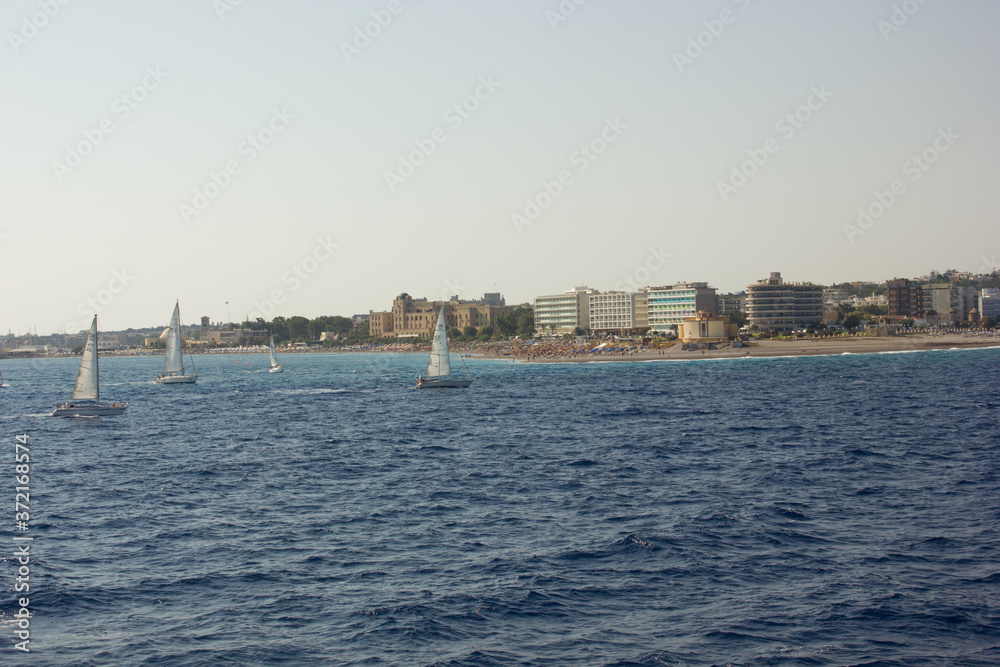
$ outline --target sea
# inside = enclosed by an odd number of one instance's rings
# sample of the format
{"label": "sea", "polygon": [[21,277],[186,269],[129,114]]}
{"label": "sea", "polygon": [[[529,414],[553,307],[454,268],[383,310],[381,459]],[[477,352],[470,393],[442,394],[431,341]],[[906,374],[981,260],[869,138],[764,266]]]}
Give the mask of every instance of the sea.
{"label": "sea", "polygon": [[[0,665],[172,665],[709,666],[1000,666],[1000,348],[791,358],[541,364],[469,358],[474,384],[469,389],[413,389],[428,360],[421,354],[284,354],[285,373],[269,374],[266,355],[196,356],[197,385],[155,385],[162,357],[101,357],[101,399],[130,402],[125,416],[66,420],[47,415],[72,390],[79,359],[0,360],[0,480]],[[18,434],[29,436],[29,521],[15,525],[15,453]],[[25,566],[30,591],[14,591]]]}

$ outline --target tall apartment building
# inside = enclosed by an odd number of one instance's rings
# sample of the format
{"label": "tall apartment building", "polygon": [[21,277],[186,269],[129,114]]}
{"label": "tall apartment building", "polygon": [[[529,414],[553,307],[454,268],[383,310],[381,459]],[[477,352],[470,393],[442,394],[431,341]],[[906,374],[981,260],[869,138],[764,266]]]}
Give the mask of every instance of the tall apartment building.
{"label": "tall apartment building", "polygon": [[888,293],[888,315],[894,317],[924,318],[925,314],[923,294],[923,287],[915,281],[904,279],[894,279],[886,282]]}
{"label": "tall apartment building", "polygon": [[769,278],[747,286],[746,310],[748,317],[748,324],[766,331],[778,331],[804,327],[823,320],[823,287],[806,282],[794,283],[787,283],[782,280],[779,272],[772,272]]}
{"label": "tall apartment building", "polygon": [[536,297],[534,304],[534,325],[536,330],[541,333],[571,333],[578,327],[585,330],[590,328],[589,316],[590,306],[589,296],[597,292],[584,286],[560,294]]}
{"label": "tall apartment building", "polygon": [[732,312],[741,312],[745,311],[745,295],[739,294],[717,294],[718,308],[716,315],[721,315]]}
{"label": "tall apartment building", "polygon": [[981,317],[989,317],[1000,322],[1000,289],[996,288],[984,288],[979,295],[979,309]]}
{"label": "tall apartment building", "polygon": [[610,291],[612,292],[595,292],[589,296],[589,327],[591,331],[598,332],[627,331],[635,328],[635,293]]}
{"label": "tall apartment building", "polygon": [[485,295],[483,299],[472,301],[461,301],[456,296],[448,301],[429,301],[425,298],[414,298],[404,292],[393,300],[392,311],[373,312],[369,313],[369,334],[378,337],[407,337],[432,338],[440,310],[444,306],[446,324],[449,328],[456,327],[461,329],[467,326],[478,328],[492,324],[497,317],[512,310],[499,295]]}
{"label": "tall apartment building", "polygon": [[718,302],[715,288],[710,288],[706,282],[694,282],[658,287],[648,287],[643,290],[646,295],[649,327],[654,331],[662,332],[675,331],[686,318],[695,317],[699,311],[718,313]]}

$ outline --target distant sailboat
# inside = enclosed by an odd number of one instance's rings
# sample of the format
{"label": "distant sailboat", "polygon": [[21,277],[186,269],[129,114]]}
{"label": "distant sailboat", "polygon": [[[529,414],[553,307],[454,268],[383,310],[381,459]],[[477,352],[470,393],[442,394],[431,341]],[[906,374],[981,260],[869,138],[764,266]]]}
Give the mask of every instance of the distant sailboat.
{"label": "distant sailboat", "polygon": [[[163,384],[192,383],[197,381],[198,375],[194,372],[189,375],[185,375],[182,353],[182,341],[180,329],[179,300],[175,305],[167,334],[164,367],[163,373],[157,376],[155,382]],[[191,363],[193,371],[193,361]]]}
{"label": "distant sailboat", "polygon": [[433,339],[426,378],[418,377],[417,388],[460,388],[469,387],[474,379],[470,377],[465,379],[452,377],[447,339],[444,306],[440,311]]}
{"label": "distant sailboat", "polygon": [[269,355],[270,361],[270,367],[269,372],[274,373],[283,371],[283,366],[279,364],[275,352],[274,340],[272,334],[270,341]]}
{"label": "distant sailboat", "polygon": [[91,416],[110,416],[124,413],[128,403],[114,403],[101,405],[100,401],[97,332],[97,319],[95,315],[84,349],[75,385],[69,402],[56,405],[50,416],[76,417]]}

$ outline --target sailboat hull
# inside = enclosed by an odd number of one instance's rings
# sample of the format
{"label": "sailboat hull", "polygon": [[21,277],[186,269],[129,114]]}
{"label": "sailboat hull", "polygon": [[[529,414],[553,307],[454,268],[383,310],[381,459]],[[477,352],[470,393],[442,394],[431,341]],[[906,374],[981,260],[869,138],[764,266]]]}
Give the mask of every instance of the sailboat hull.
{"label": "sailboat hull", "polygon": [[158,376],[154,382],[162,384],[173,384],[196,383],[198,376],[196,375],[162,375]]}
{"label": "sailboat hull", "polygon": [[128,404],[129,403],[125,402],[120,404],[114,403],[110,405],[105,405],[93,403],[69,403],[57,404],[51,415],[55,417],[82,417],[109,416],[120,415],[124,413]]}
{"label": "sailboat hull", "polygon": [[470,386],[473,381],[471,378],[467,379],[447,378],[433,378],[429,379],[424,379],[418,382],[417,388],[465,388]]}
{"label": "sailboat hull", "polygon": [[278,365],[280,366],[275,366],[270,368],[269,371],[271,373],[275,373],[282,372],[283,370],[283,366]]}

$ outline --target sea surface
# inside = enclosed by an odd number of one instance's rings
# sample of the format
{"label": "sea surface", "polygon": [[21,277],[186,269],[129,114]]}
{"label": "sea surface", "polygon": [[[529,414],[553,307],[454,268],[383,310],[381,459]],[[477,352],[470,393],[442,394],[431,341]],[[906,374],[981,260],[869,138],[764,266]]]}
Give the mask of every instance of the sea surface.
{"label": "sea surface", "polygon": [[[1000,666],[1000,349],[793,358],[534,365],[475,359],[467,363],[477,382],[465,390],[413,390],[427,357],[413,354],[285,354],[283,374],[268,374],[266,355],[196,356],[197,385],[154,385],[163,358],[101,358],[102,398],[131,402],[124,417],[60,420],[47,414],[73,387],[78,359],[4,361],[0,405],[0,665],[369,665],[668,665],[672,666],[745,665]],[[31,536],[30,653],[15,651],[14,536]],[[30,435],[30,529],[14,531],[14,434]]]}

